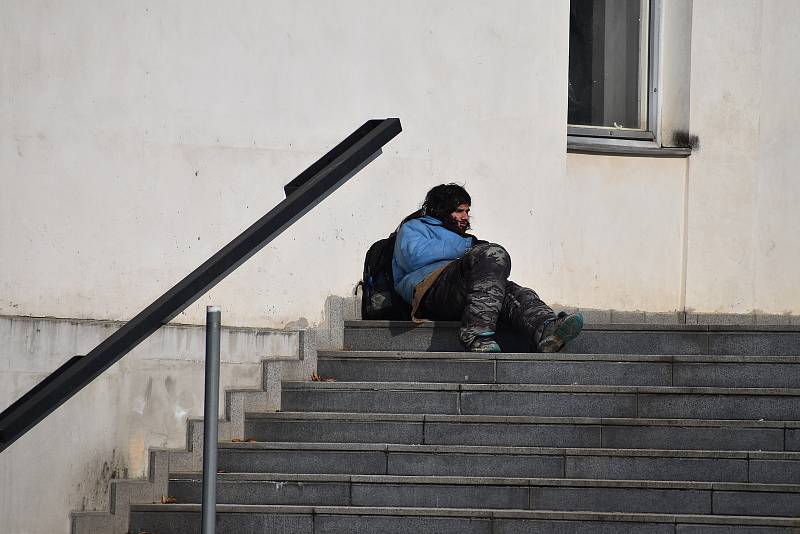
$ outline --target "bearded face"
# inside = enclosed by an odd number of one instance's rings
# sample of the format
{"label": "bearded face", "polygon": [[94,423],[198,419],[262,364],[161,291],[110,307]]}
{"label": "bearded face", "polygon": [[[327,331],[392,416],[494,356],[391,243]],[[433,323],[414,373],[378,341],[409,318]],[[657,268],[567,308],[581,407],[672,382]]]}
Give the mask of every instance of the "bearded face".
{"label": "bearded face", "polygon": [[463,203],[458,205],[454,211],[449,215],[459,233],[465,233],[470,227],[469,223],[470,211],[470,204]]}
{"label": "bearded face", "polygon": [[454,183],[442,184],[434,187],[427,193],[422,208],[424,213],[437,219],[447,228],[457,233],[463,234],[470,229],[470,218],[469,214],[471,202],[470,196],[462,186]]}

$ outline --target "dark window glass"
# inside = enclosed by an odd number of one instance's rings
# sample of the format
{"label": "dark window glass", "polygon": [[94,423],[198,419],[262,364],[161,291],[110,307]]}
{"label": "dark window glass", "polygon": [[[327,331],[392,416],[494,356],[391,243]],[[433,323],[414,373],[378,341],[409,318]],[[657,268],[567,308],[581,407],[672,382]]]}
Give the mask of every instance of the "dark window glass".
{"label": "dark window glass", "polygon": [[570,0],[570,15],[569,83],[568,92],[568,121],[569,125],[601,126],[615,128],[647,129],[647,25],[648,3],[642,0]]}

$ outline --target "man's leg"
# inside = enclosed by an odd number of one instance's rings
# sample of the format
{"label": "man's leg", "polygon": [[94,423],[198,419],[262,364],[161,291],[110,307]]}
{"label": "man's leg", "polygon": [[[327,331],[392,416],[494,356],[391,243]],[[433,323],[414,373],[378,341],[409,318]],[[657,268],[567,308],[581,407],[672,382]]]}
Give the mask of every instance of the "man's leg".
{"label": "man's leg", "polygon": [[506,291],[499,319],[525,335],[529,342],[531,349],[535,351],[541,338],[545,324],[549,321],[555,320],[557,316],[553,310],[541,300],[537,293],[531,289],[521,286],[509,280],[506,285]]}
{"label": "man's leg", "polygon": [[525,334],[530,344],[530,350],[534,352],[558,352],[570,341],[579,335],[583,327],[583,316],[579,313],[569,314],[563,312],[556,315],[551,308],[544,303],[533,290],[520,286],[508,280],[506,287],[506,295],[501,312],[500,319],[519,331]]}
{"label": "man's leg", "polygon": [[445,268],[423,298],[419,311],[422,317],[443,320],[461,320],[462,326],[459,331],[460,340],[466,348],[470,348],[477,337],[494,334],[506,291],[506,284],[511,268],[510,257],[503,247],[488,242],[473,247],[461,258],[453,262]]}

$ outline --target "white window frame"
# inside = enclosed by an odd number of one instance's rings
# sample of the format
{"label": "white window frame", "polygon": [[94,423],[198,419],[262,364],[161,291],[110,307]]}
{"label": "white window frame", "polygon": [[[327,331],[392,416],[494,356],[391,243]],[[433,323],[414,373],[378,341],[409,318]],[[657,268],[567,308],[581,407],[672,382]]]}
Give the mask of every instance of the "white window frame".
{"label": "white window frame", "polygon": [[661,147],[661,96],[660,92],[661,78],[662,29],[663,19],[663,0],[649,0],[649,25],[647,38],[648,42],[647,105],[646,129],[617,128],[602,126],[592,126],[567,124],[568,151],[601,151],[619,146],[622,153],[635,153],[639,149],[650,152]]}

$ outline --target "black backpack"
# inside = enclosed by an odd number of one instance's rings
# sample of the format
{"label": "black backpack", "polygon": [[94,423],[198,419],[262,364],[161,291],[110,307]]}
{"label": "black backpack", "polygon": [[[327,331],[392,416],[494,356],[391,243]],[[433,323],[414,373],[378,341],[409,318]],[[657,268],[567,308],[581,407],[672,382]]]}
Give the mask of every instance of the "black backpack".
{"label": "black backpack", "polygon": [[[380,240],[372,244],[366,253],[362,278],[358,285],[362,286],[362,320],[411,320],[411,306],[395,291],[392,262],[397,233],[397,230],[388,237]],[[411,219],[421,217],[422,213],[418,211],[405,218],[401,224]]]}

